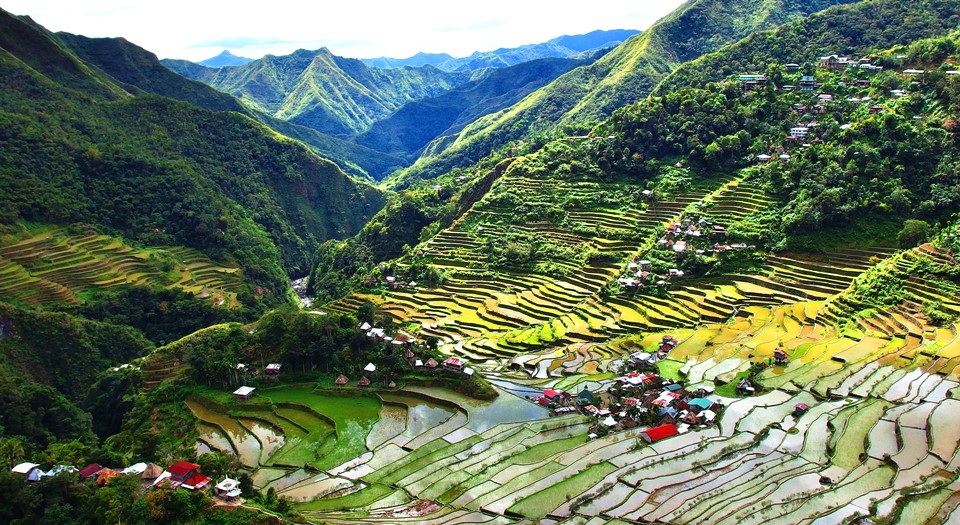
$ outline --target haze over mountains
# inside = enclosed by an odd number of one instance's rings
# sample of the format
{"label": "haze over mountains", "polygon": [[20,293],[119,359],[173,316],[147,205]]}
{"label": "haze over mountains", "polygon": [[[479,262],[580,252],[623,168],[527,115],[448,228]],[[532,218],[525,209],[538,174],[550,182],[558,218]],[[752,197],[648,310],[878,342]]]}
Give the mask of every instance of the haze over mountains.
{"label": "haze over mountains", "polygon": [[389,69],[410,66],[417,67],[431,65],[446,71],[469,70],[487,67],[505,67],[540,58],[565,58],[602,49],[611,48],[640,32],[639,30],[598,30],[582,35],[567,35],[555,38],[540,44],[530,44],[514,48],[502,48],[487,52],[477,51],[467,57],[456,58],[444,53],[420,53],[405,59],[382,57],[361,60],[369,66]]}

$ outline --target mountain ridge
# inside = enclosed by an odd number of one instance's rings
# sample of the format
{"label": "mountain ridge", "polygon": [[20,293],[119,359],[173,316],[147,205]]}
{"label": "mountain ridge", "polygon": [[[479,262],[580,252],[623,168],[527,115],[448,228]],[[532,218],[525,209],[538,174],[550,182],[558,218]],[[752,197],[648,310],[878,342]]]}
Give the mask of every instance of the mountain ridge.
{"label": "mountain ridge", "polygon": [[211,67],[215,68],[220,67],[226,67],[242,65],[253,60],[254,59],[235,55],[228,50],[224,50],[219,54],[213,57],[197,62],[197,64],[207,67]]}
{"label": "mountain ridge", "polygon": [[465,57],[454,57],[446,53],[430,53],[420,52],[410,57],[403,59],[387,57],[360,59],[369,66],[383,68],[396,68],[406,66],[417,66],[432,65],[446,71],[454,71],[494,67],[506,67],[527,61],[543,58],[569,58],[581,53],[612,47],[641,31],[618,28],[617,30],[596,30],[582,35],[565,35],[551,39],[546,42],[519,46],[512,48],[500,48],[490,51],[476,51]]}
{"label": "mountain ridge", "polygon": [[[776,24],[840,3],[847,3],[855,0],[810,0],[799,2],[784,0],[765,0],[758,11],[753,1],[725,2],[718,0],[690,0],[645,31],[630,38],[595,63],[572,70],[510,108],[477,120],[454,137],[448,137],[434,147],[426,148],[432,153],[388,180],[389,187],[405,187],[410,179],[431,178],[450,168],[463,165],[511,141],[566,124],[595,121],[608,115],[616,108],[640,99],[652,90],[658,82],[683,61],[740,39],[765,24]],[[695,44],[678,44],[692,40]]]}

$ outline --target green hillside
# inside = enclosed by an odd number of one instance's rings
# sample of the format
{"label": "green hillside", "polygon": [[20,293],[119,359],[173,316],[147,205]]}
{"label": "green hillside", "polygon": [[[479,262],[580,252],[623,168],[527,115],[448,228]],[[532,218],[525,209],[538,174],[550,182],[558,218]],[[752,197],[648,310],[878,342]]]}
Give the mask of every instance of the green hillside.
{"label": "green hillside", "polygon": [[45,74],[59,75],[59,63],[84,64],[40,32],[4,13],[2,19],[5,35],[21,32],[20,47],[29,38],[38,43],[30,49],[46,49],[50,57],[36,60],[35,69],[6,50],[0,53],[0,73],[4,79],[0,101],[5,162],[2,167],[0,213],[5,224],[20,220],[54,223],[84,222],[106,227],[127,237],[155,244],[180,244],[198,248],[216,260],[238,262],[250,278],[275,294],[284,295],[287,273],[305,272],[312,249],[325,239],[351,235],[382,205],[382,196],[373,188],[355,182],[330,163],[238,113],[209,111],[154,95],[103,97],[99,90],[82,90],[88,85],[111,85],[110,80],[83,65],[85,76],[65,87]]}
{"label": "green hillside", "polygon": [[775,63],[784,64],[795,62],[800,56],[851,55],[863,55],[897,45],[903,45],[921,39],[936,36],[957,27],[960,22],[960,12],[954,2],[935,0],[919,3],[896,3],[874,0],[868,0],[857,4],[837,8],[786,24],[774,30],[758,32],[733,45],[685,64],[659,84],[654,94],[663,94],[684,86],[702,86],[739,73],[760,72],[763,64]]}
{"label": "green hillside", "polygon": [[566,72],[590,61],[558,58],[534,60],[492,71],[483,78],[466,83],[438,96],[407,103],[387,118],[377,121],[366,131],[354,137],[353,141],[376,150],[403,156],[413,161],[422,148],[437,137],[456,133],[466,125],[478,118],[509,106]]}
{"label": "green hillside", "polygon": [[404,165],[403,160],[348,141],[279,119],[243,105],[236,98],[216,90],[198,81],[190,80],[172,71],[161,63],[154,54],[120,38],[90,38],[61,32],[53,36],[88,65],[98,68],[130,94],[149,93],[174,98],[211,111],[235,111],[246,115],[289,137],[299,140],[310,147],[319,155],[335,162],[348,173],[364,178],[379,180],[388,173]]}
{"label": "green hillside", "polygon": [[472,123],[454,137],[442,137],[428,150],[429,155],[391,179],[389,185],[402,188],[418,178],[433,178],[454,166],[468,165],[512,140],[524,139],[567,123],[591,123],[605,118],[616,108],[638,100],[650,92],[657,83],[680,64],[740,39],[757,30],[780,24],[844,1],[748,1],[690,0],[641,34],[631,38],[593,64],[573,70],[508,109],[483,117]]}
{"label": "green hillside", "polygon": [[203,82],[239,98],[247,105],[277,118],[335,135],[348,136],[364,130],[377,120],[382,119],[407,102],[436,95],[470,79],[470,75],[447,73],[432,67],[386,70],[370,68],[358,60],[337,57],[324,48],[316,51],[299,50],[288,56],[268,56],[240,66],[217,69],[205,68],[174,62],[164,62],[179,73]]}

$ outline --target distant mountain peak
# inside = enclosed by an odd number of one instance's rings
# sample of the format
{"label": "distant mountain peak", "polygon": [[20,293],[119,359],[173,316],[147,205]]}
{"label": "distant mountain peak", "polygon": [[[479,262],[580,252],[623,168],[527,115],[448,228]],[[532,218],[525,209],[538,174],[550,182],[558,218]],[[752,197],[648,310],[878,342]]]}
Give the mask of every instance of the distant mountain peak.
{"label": "distant mountain peak", "polygon": [[228,50],[224,50],[219,54],[214,57],[198,62],[198,64],[209,67],[228,67],[241,65],[252,61],[252,59],[235,55]]}
{"label": "distant mountain peak", "polygon": [[368,66],[385,69],[399,68],[406,66],[418,67],[431,65],[445,71],[466,71],[490,67],[501,68],[541,58],[562,58],[571,57],[582,52],[612,47],[641,31],[620,29],[618,30],[598,30],[582,35],[565,35],[542,43],[528,44],[512,48],[501,48],[491,51],[475,51],[469,56],[457,58],[445,53],[430,53],[420,52],[408,58],[402,59],[384,57],[361,59]]}

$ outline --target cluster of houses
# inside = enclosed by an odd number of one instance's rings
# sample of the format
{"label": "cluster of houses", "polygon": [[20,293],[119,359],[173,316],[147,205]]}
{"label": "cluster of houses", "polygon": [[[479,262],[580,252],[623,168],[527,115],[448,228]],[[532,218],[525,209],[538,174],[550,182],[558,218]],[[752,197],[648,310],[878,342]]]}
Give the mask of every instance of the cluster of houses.
{"label": "cluster of houses", "polygon": [[[712,222],[696,213],[684,216],[679,222],[668,225],[664,234],[657,242],[657,248],[671,252],[678,263],[689,253],[700,255],[709,255],[726,251],[750,248],[744,243],[722,244],[727,235],[726,227]],[[654,274],[652,261],[642,259],[637,255],[627,264],[626,273],[617,278],[622,287],[633,288],[650,285],[663,286],[670,279],[685,277],[684,271],[678,268],[671,268],[664,274]]]}
{"label": "cluster of houses", "polygon": [[704,386],[688,392],[681,383],[664,379],[656,373],[642,370],[656,370],[656,362],[663,358],[680,342],[668,334],[662,340],[656,352],[638,352],[630,355],[623,368],[628,371],[604,391],[596,393],[585,388],[576,395],[553,389],[546,389],[541,396],[531,399],[536,403],[550,408],[554,415],[576,412],[596,418],[596,424],[590,428],[590,438],[621,430],[647,426],[641,433],[641,438],[650,443],[687,431],[694,427],[714,424],[722,407],[707,397],[713,392],[712,387]]}
{"label": "cluster of houses", "polygon": [[[233,394],[237,401],[246,401],[253,397],[256,388],[244,385],[236,389]],[[270,363],[265,367],[263,376],[269,380],[278,380],[280,375],[281,363]],[[252,376],[259,376],[259,371],[253,369],[249,366],[243,363],[238,363],[235,368],[242,378],[247,372]]]}
{"label": "cluster of houses", "polygon": [[[122,469],[107,468],[93,462],[81,469],[68,465],[58,465],[47,471],[42,470],[39,464],[26,462],[14,466],[10,471],[24,476],[25,481],[39,481],[46,477],[61,475],[75,475],[81,480],[91,480],[98,486],[103,486],[117,476],[136,476],[148,487],[183,489],[191,491],[199,491],[208,489],[212,479],[199,471],[200,465],[186,461],[179,461],[170,465],[165,469],[153,463],[138,463]],[[213,487],[215,495],[227,501],[232,501],[240,496],[239,481],[230,478],[226,478]]]}
{"label": "cluster of houses", "polygon": [[[762,164],[776,160],[787,162],[791,157],[786,151],[789,146],[798,144],[803,148],[809,148],[812,144],[823,140],[815,134],[818,123],[815,116],[828,113],[830,104],[834,102],[834,95],[829,93],[820,93],[813,105],[795,104],[793,108],[799,118],[813,114],[813,119],[804,124],[797,124],[791,127],[786,139],[787,143],[780,147],[779,155],[759,154],[756,158],[757,162]],[[882,71],[884,67],[873,64],[870,58],[853,59],[848,56],[831,55],[818,58],[818,67],[835,71],[844,71],[851,69],[873,72]],[[814,75],[801,75],[798,85],[790,85],[774,86],[779,91],[788,92],[795,91],[812,92],[818,90],[822,85]],[[763,74],[743,74],[738,76],[742,93],[750,93],[767,86],[769,79]],[[870,104],[870,113],[882,112],[883,107],[872,103],[871,97],[847,98],[847,102],[858,104]],[[840,82],[842,86],[851,85],[864,88],[871,86],[871,81],[866,79],[856,79],[852,83]],[[926,71],[917,69],[905,69],[902,73],[907,76],[924,75]],[[789,72],[796,72],[800,70],[800,64],[786,64],[785,69]],[[899,98],[905,95],[904,90],[896,89],[891,91],[891,97]],[[948,71],[947,74],[960,74],[960,71]]]}

